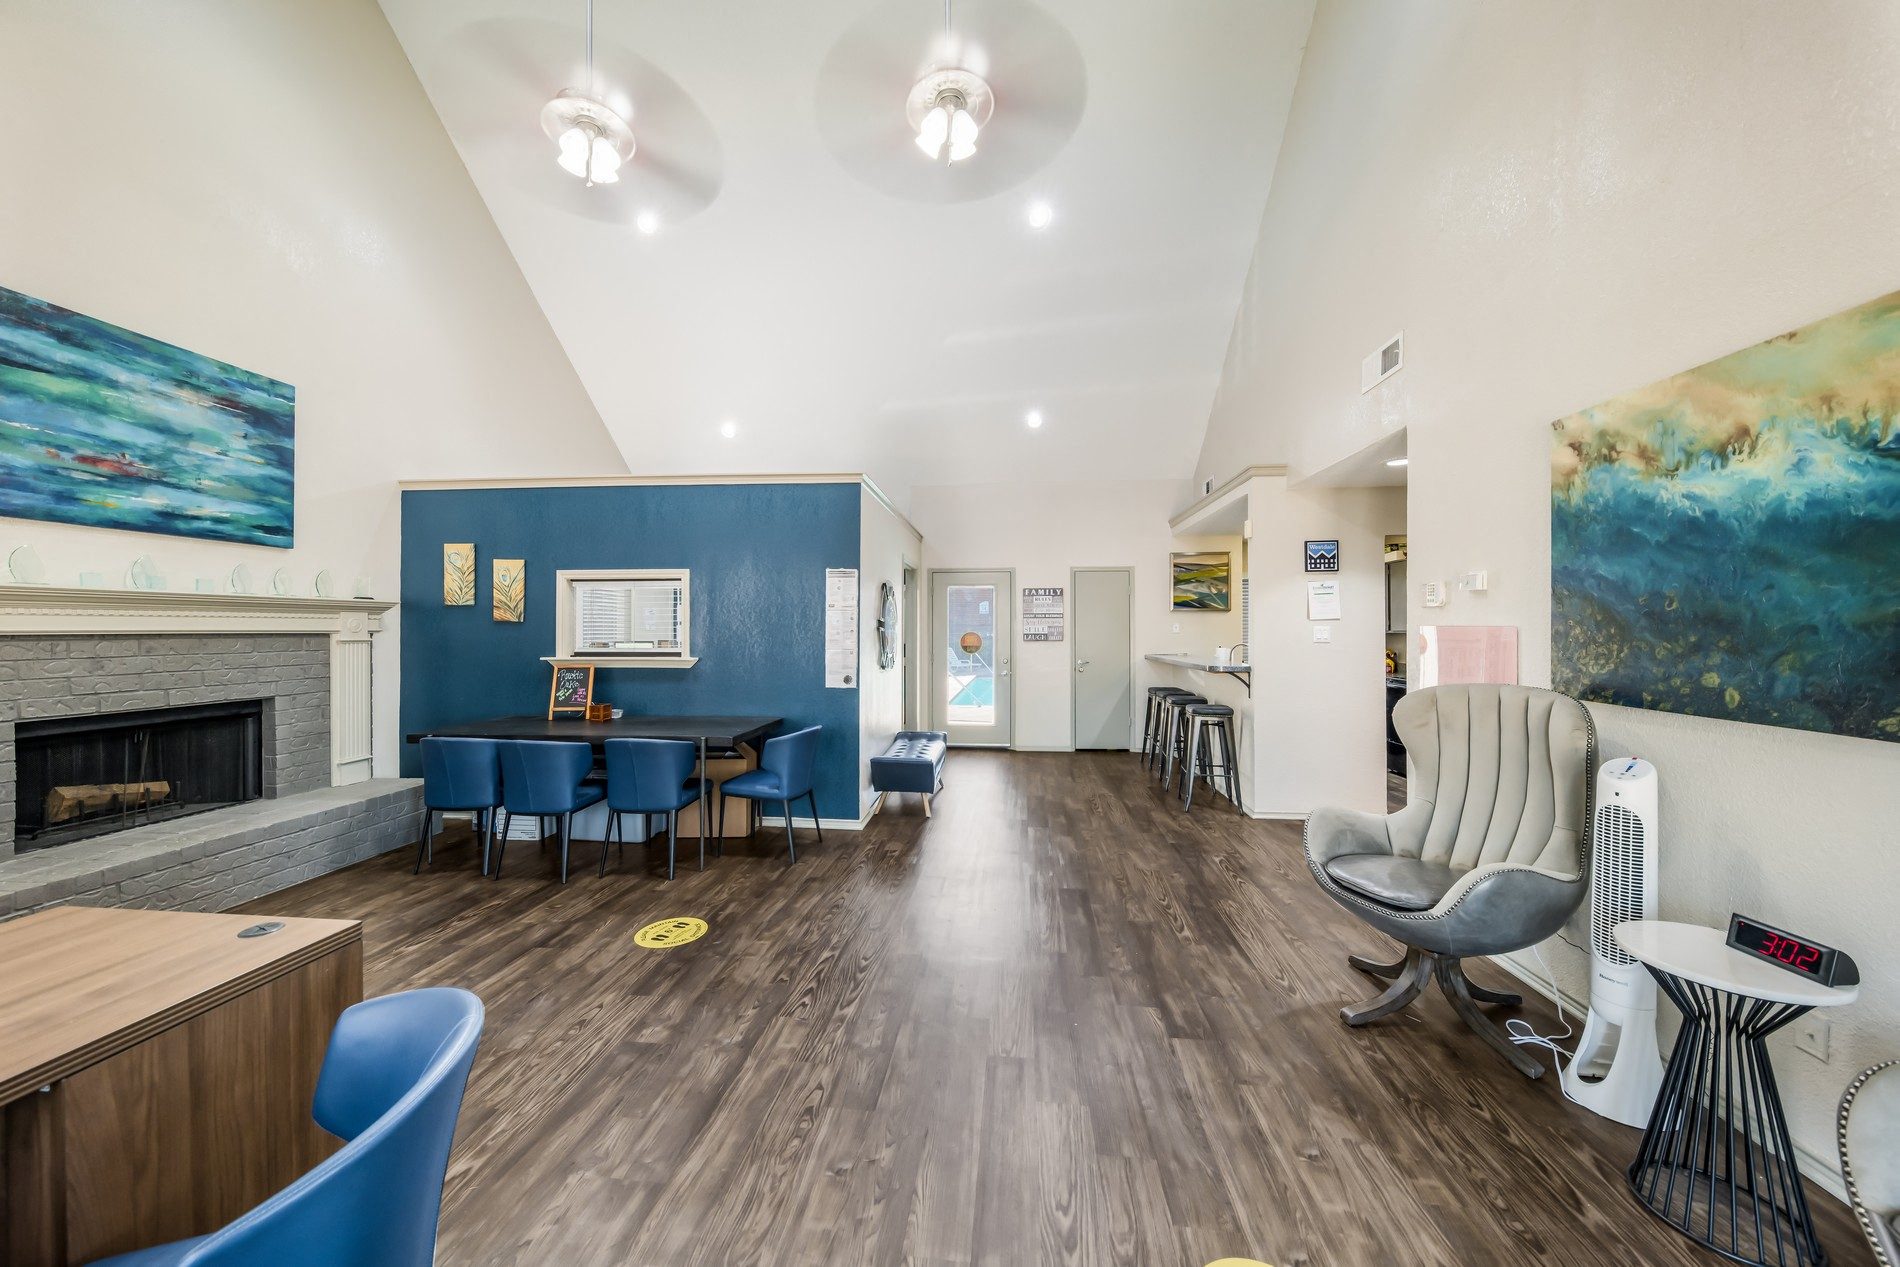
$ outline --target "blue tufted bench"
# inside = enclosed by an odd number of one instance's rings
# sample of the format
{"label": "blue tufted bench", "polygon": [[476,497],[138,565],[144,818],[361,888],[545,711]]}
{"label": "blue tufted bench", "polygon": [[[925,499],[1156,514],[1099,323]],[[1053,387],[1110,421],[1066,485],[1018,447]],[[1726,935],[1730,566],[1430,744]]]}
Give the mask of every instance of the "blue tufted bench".
{"label": "blue tufted bench", "polygon": [[926,818],[931,815],[931,798],[941,784],[943,766],[947,751],[947,736],[944,732],[922,731],[903,731],[896,735],[885,753],[871,758],[871,780],[874,789],[886,793],[918,793],[923,795]]}

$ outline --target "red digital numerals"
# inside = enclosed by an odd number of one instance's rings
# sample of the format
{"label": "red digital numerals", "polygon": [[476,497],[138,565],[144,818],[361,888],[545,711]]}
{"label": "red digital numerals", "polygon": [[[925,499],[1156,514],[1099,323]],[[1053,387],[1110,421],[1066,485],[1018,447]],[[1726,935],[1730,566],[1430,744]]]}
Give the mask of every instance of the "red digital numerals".
{"label": "red digital numerals", "polygon": [[1765,933],[1761,953],[1801,971],[1811,973],[1816,970],[1822,955],[1820,949],[1774,933]]}

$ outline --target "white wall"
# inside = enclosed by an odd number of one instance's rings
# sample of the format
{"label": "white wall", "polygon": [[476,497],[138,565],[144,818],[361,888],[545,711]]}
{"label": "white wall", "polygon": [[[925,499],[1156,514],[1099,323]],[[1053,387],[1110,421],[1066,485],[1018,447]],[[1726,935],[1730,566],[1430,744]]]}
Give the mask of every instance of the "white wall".
{"label": "white wall", "polygon": [[[1789,5],[1762,0],[1568,0],[1520,5],[1463,0],[1321,0],[1200,470],[1216,478],[1247,462],[1289,461],[1299,472],[1319,469],[1403,424],[1409,429],[1411,626],[1422,622],[1418,583],[1478,566],[1490,570],[1490,593],[1456,598],[1433,621],[1518,625],[1525,682],[1549,683],[1549,422],[1575,410],[1900,287],[1900,77],[1900,7],[1878,0]],[[1740,909],[1852,950],[1867,980],[1859,1003],[1835,1015],[1832,1062],[1823,1066],[1777,1038],[1775,1055],[1796,1138],[1817,1170],[1832,1162],[1831,1113],[1856,1068],[1900,1053],[1900,950],[1892,910],[1900,885],[1900,745],[1596,706],[1604,754],[1641,753],[1663,774],[1662,905],[1665,916],[1713,924]],[[1379,390],[1358,392],[1359,358],[1402,328],[1407,366]],[[1581,956],[1556,941],[1545,950],[1573,991],[1585,985]]]}
{"label": "white wall", "polygon": [[[1132,567],[1134,574],[1135,706],[1130,746],[1138,742],[1146,687],[1162,680],[1141,657],[1149,652],[1204,652],[1239,639],[1238,595],[1230,613],[1171,612],[1168,555],[1177,550],[1218,548],[1231,551],[1239,567],[1239,538],[1174,538],[1168,526],[1169,517],[1187,498],[1188,486],[1179,480],[919,486],[913,490],[909,515],[924,537],[927,568],[1014,568],[1016,588],[1054,586],[1071,590],[1071,567]],[[1015,748],[1033,750],[1068,750],[1072,745],[1072,685],[1069,642],[1022,643],[1019,616],[1012,634],[1015,701]],[[920,639],[919,655],[928,665],[931,639]],[[1065,593],[1065,612],[1073,620],[1073,595]]]}
{"label": "white wall", "polygon": [[[596,473],[625,469],[373,0],[171,0],[159,5],[97,0],[8,0],[0,19],[0,284],[291,383],[297,388],[297,548],[289,551],[0,519],[0,553],[31,542],[57,585],[94,570],[120,585],[132,559],[150,553],[175,590],[247,563],[261,584],[281,565],[307,595],[317,570],[332,570],[340,594],[367,576],[378,596],[394,597],[398,580],[398,478]],[[395,773],[399,619],[377,641],[376,769]]]}
{"label": "white wall", "polygon": [[[903,724],[904,710],[901,623],[903,619],[903,570],[907,566],[918,570],[917,584],[922,585],[923,543],[916,531],[866,486],[861,489],[859,711],[860,817],[869,812],[877,797],[869,783],[870,759],[883,752]],[[879,667],[878,625],[881,586],[888,583],[897,599],[898,628],[893,631],[897,663],[887,669]]]}
{"label": "white wall", "polygon": [[[1405,491],[1398,488],[1342,489],[1289,486],[1285,476],[1250,480],[1248,511],[1254,529],[1250,547],[1253,609],[1250,655],[1253,665],[1250,811],[1266,817],[1301,817],[1326,804],[1382,812],[1386,804],[1384,672],[1385,626],[1383,538],[1405,529]],[[1314,623],[1307,619],[1307,582],[1322,579],[1339,583],[1341,619]],[[1304,573],[1305,540],[1339,540],[1341,565],[1339,573],[1322,577]],[[1312,631],[1321,622],[1327,626],[1331,641],[1315,643]]]}

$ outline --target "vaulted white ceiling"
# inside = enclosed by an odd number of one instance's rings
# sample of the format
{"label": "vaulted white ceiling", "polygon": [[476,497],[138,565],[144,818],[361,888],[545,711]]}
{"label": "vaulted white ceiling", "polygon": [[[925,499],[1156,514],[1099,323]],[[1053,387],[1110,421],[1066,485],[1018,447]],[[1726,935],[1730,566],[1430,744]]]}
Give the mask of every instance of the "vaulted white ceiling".
{"label": "vaulted white ceiling", "polygon": [[[903,502],[913,484],[1186,477],[1192,473],[1264,205],[1313,0],[1045,0],[1039,13],[1016,0],[967,0],[969,39],[1007,45],[1014,32],[1065,29],[1080,63],[1067,68],[1050,44],[1010,71],[1008,46],[976,50],[999,64],[996,115],[968,168],[1016,161],[1005,125],[1070,93],[1080,119],[1041,169],[987,196],[947,203],[899,197],[910,171],[867,172],[838,156],[839,94],[856,93],[896,142],[888,162],[928,163],[904,142],[903,105],[914,67],[856,64],[864,42],[903,33],[914,12],[919,67],[943,27],[939,0],[596,0],[598,88],[671,144],[642,145],[622,186],[588,190],[558,168],[537,119],[545,100],[583,81],[583,0],[382,0],[382,6],[483,197],[631,469],[642,474],[866,470]],[[653,182],[657,164],[696,169],[685,195]],[[1037,232],[1025,216],[1037,199],[1054,207],[1055,223]],[[635,214],[655,208],[659,230],[642,234]],[[1038,431],[1024,425],[1031,408],[1047,419]]]}

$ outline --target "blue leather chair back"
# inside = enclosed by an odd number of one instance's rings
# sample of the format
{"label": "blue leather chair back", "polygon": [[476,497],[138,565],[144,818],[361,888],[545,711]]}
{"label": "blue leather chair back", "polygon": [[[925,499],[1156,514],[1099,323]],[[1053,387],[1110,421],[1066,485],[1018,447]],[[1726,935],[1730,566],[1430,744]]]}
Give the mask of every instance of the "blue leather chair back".
{"label": "blue leather chair back", "polygon": [[578,788],[594,766],[591,744],[581,742],[510,740],[501,742],[503,806],[512,814],[563,814],[579,807]]}
{"label": "blue leather chair back", "polygon": [[425,807],[445,810],[486,809],[501,803],[501,778],[498,741],[476,738],[429,737],[420,741],[424,781],[423,800]]}
{"label": "blue leather chair back", "polygon": [[607,801],[610,809],[617,812],[663,813],[679,809],[683,795],[682,788],[692,773],[696,760],[696,745],[690,741],[627,738],[609,740],[604,744],[607,779]]}
{"label": "blue leather chair back", "polygon": [[761,751],[759,768],[778,776],[785,798],[802,797],[812,790],[813,770],[821,726],[812,726],[788,734],[767,739]]}
{"label": "blue leather chair back", "polygon": [[431,988],[378,997],[346,1009],[335,1025],[314,1097],[313,1116],[322,1127],[347,1141],[345,1147],[276,1195],[192,1248],[179,1267],[335,1267],[428,1267],[433,1262],[442,1186],[465,1086],[483,1023],[483,1004],[465,989]]}

